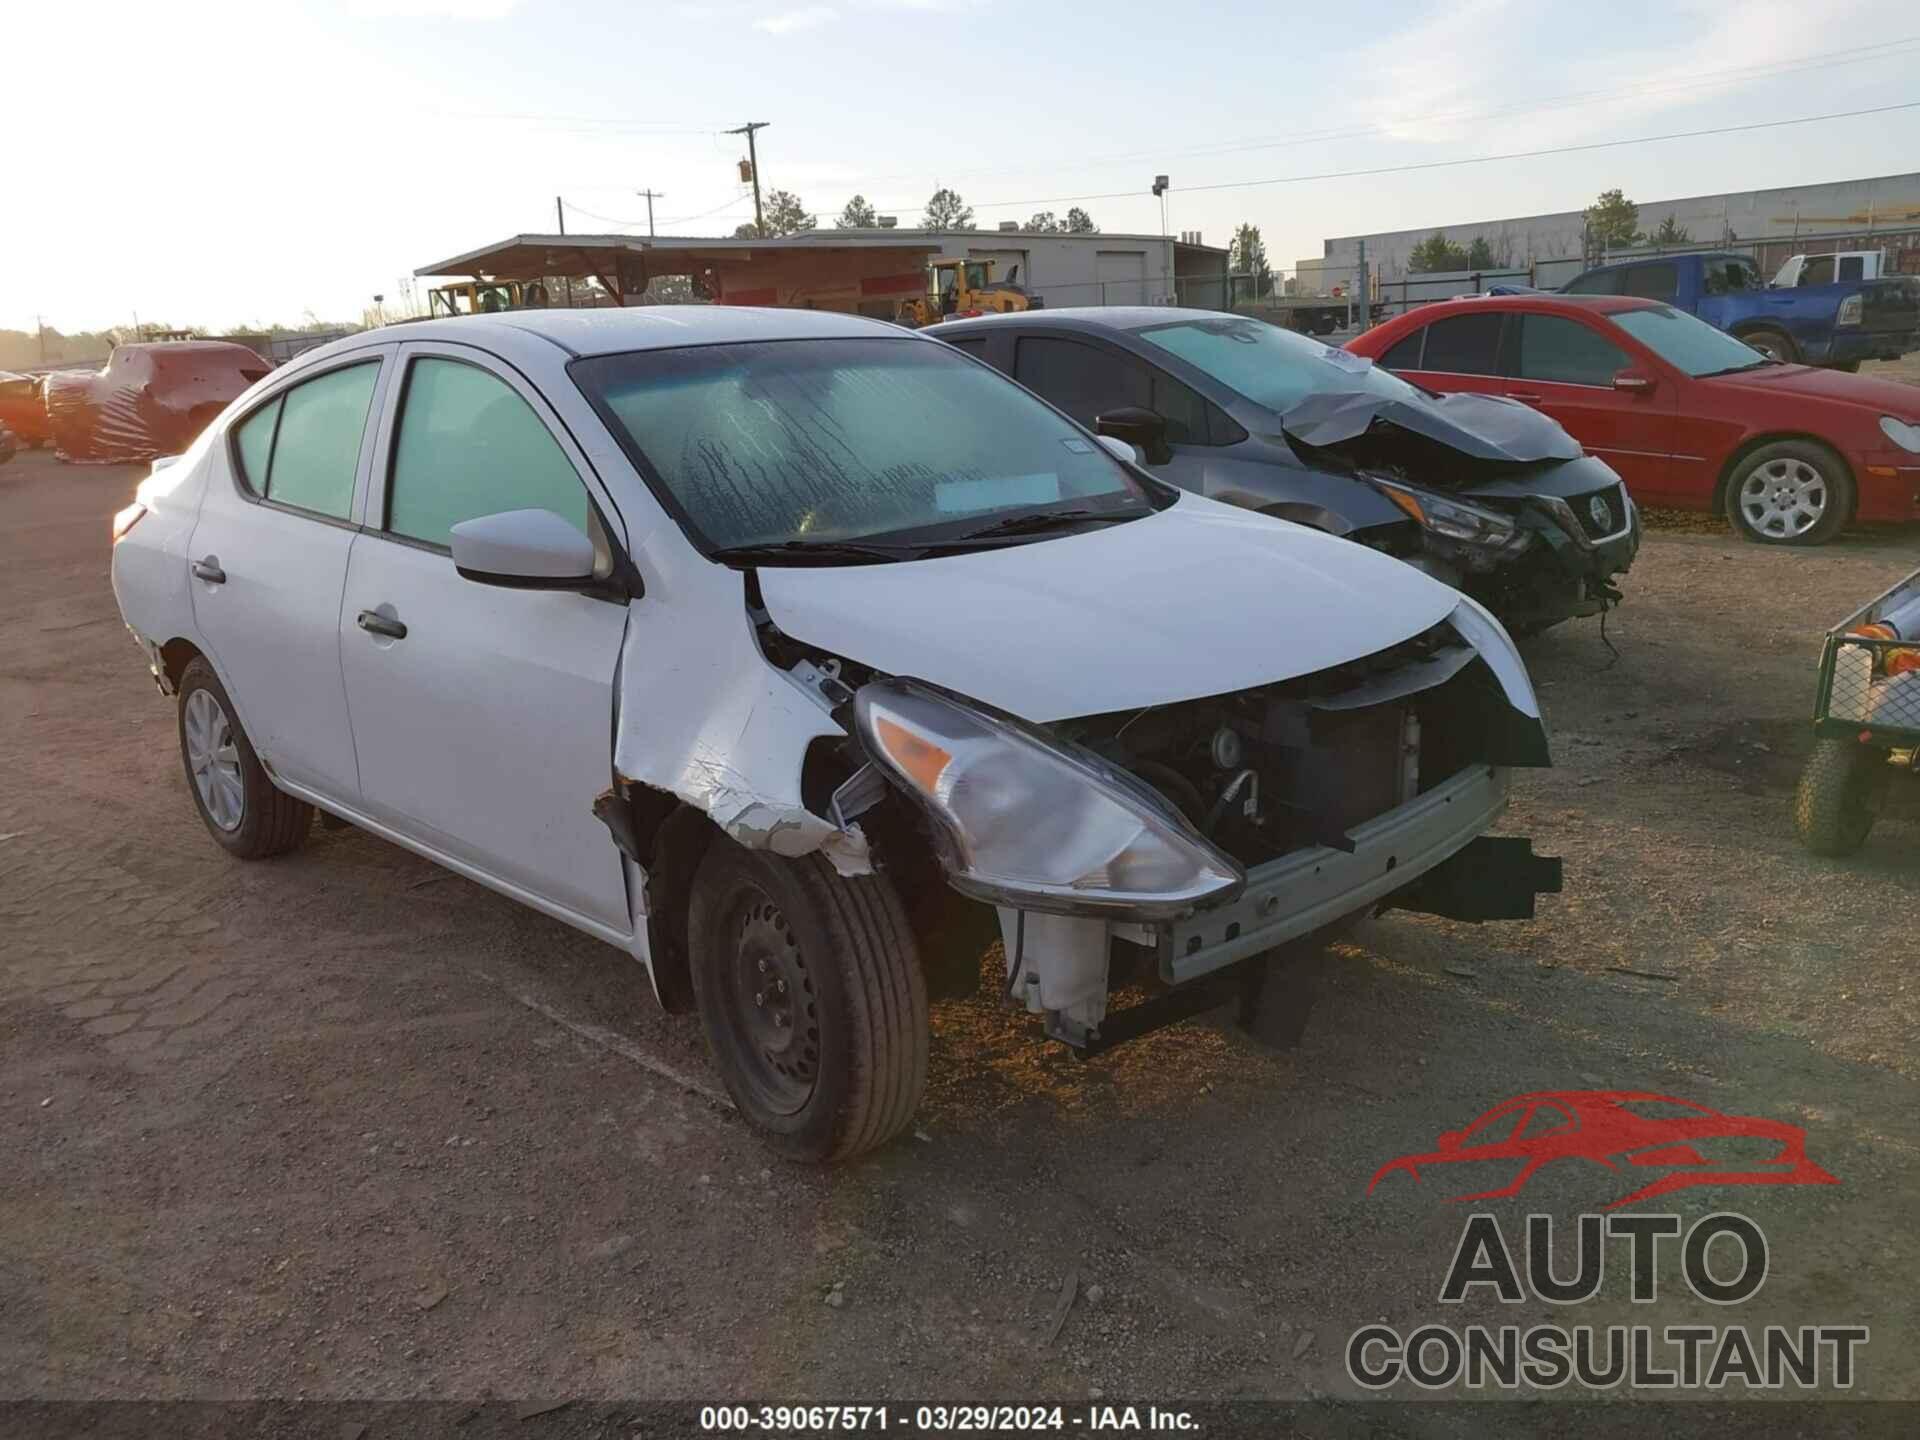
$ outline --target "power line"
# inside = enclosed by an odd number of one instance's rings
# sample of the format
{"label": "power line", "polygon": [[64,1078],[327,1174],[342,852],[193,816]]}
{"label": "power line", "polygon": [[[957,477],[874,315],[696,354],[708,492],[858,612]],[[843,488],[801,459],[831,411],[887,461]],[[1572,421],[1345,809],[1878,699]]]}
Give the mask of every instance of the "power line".
{"label": "power line", "polygon": [[[1183,193],[1219,191],[1414,172],[1626,147],[1635,145],[1749,132],[1842,119],[1864,117],[1920,108],[1920,100],[1890,105],[1818,115],[1543,148],[1531,150],[1349,170],[1182,186]],[[1043,197],[997,202],[973,202],[972,209],[1008,208],[1140,197],[1144,192],[1137,188],[1124,191]],[[907,208],[890,204],[876,209]]]}
{"label": "power line", "polygon": [[[1383,135],[1412,126],[1496,118],[1631,97],[1733,84],[1806,70],[1861,63],[1877,59],[1898,58],[1920,43],[1920,34],[1787,60],[1699,72],[1692,76],[1661,83],[1571,93],[1482,110],[1458,109],[1405,117],[1391,123],[1308,132],[1293,131],[1282,137],[1260,136],[1184,150],[1150,150],[1075,158],[1076,165],[1089,166],[1290,148],[1329,141]],[[1033,172],[1029,170],[964,171],[954,178],[978,179]],[[899,174],[867,177],[867,183],[910,177]]]}

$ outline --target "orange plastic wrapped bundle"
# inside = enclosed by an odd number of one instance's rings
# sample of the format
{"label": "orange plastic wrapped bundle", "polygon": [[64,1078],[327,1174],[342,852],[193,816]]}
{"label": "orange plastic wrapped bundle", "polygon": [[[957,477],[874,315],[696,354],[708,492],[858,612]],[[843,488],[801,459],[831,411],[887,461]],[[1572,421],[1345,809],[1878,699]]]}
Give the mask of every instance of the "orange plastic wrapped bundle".
{"label": "orange plastic wrapped bundle", "polygon": [[269,364],[248,347],[225,342],[189,341],[116,346],[106,366],[98,372],[58,371],[46,379],[45,402],[52,443],[59,457],[76,462],[111,463],[140,461],[182,452],[232,400],[269,372]]}

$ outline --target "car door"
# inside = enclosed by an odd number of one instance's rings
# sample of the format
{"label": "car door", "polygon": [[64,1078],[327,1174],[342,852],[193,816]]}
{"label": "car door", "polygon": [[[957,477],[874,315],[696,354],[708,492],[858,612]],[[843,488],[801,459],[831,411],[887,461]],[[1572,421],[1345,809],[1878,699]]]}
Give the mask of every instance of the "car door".
{"label": "car door", "polygon": [[402,346],[382,426],[364,531],[351,549],[339,622],[341,663],[360,765],[361,807],[369,816],[550,910],[603,932],[632,930],[619,854],[591,806],[610,778],[615,674],[627,616],[626,605],[578,593],[506,588],[466,580],[456,572],[449,549],[452,525],[481,515],[528,508],[550,509],[588,533],[590,507],[610,515],[611,502],[576,445],[533,387],[511,367],[472,347],[418,342]]}
{"label": "car door", "polygon": [[1501,394],[1506,386],[1501,371],[1501,341],[1507,318],[1501,310],[1485,308],[1444,316],[1400,339],[1381,359],[1382,366],[1434,391]]}
{"label": "car door", "polygon": [[1137,356],[1097,341],[1042,334],[1023,334],[1015,341],[1013,378],[1091,430],[1101,413],[1131,406],[1152,410],[1165,420],[1170,458],[1148,462],[1153,474],[1198,494],[1208,494],[1208,462],[1215,458],[1208,417],[1212,407],[1189,386]]}
{"label": "car door", "polygon": [[[1551,416],[1588,449],[1617,470],[1637,498],[1670,494],[1676,386],[1668,376],[1639,364],[1596,323],[1555,313],[1523,312],[1509,317],[1518,334],[1509,340],[1510,378],[1504,393]],[[1615,389],[1615,375],[1630,370],[1647,382],[1647,389]]]}
{"label": "car door", "polygon": [[205,496],[188,548],[195,623],[256,751],[274,776],[350,806],[359,792],[356,756],[341,677],[339,623],[348,559],[369,481],[376,415],[397,346],[384,345],[347,352],[267,395],[215,440]]}

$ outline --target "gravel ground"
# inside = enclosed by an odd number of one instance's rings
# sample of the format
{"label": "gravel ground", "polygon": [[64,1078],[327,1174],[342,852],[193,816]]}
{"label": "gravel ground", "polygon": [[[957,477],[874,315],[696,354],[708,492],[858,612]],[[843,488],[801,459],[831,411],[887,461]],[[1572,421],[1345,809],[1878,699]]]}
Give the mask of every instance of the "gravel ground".
{"label": "gravel ground", "polygon": [[[178,764],[173,719],[120,626],[105,576],[106,518],[130,496],[133,469],[65,467],[31,454],[0,470],[0,934],[0,1397],[324,1397],[995,1398],[1350,1396],[1343,1344],[1359,1323],[1542,1319],[1548,1308],[1435,1301],[1464,1216],[1445,1184],[1366,1191],[1376,1167],[1524,1090],[1641,1087],[1798,1125],[1838,1186],[1692,1189],[1654,1204],[1689,1217],[1736,1207],[1766,1229],[1773,1268],[1742,1322],[1870,1324],[1856,1397],[1917,1399],[1914,1194],[1920,1178],[1913,918],[1920,903],[1920,785],[1854,860],[1820,863],[1797,848],[1788,819],[1821,629],[1915,564],[1915,533],[1870,533],[1812,553],[1744,546],[1723,531],[1653,532],[1610,623],[1563,626],[1527,651],[1555,732],[1558,769],[1522,775],[1507,829],[1566,859],[1567,888],[1530,923],[1475,927],[1398,914],[1368,923],[1336,951],[1301,1047],[1276,1054],[1220,1023],[1189,1024],[1082,1065],[982,997],[936,1004],[933,1079],[914,1139],[839,1171],[796,1170],[768,1157],[711,1088],[696,1021],[661,1015],[625,957],[363,833],[318,831],[302,853],[262,866],[230,862],[200,830]],[[1729,1324],[1670,1276],[1649,1315],[1612,1282],[1578,1320]],[[1516,1233],[1527,1209],[1592,1210],[1622,1193],[1605,1177],[1486,1205]],[[1078,1296],[1049,1341],[1054,1305],[1071,1274]],[[1421,1428],[1471,1434],[1443,1405]]]}

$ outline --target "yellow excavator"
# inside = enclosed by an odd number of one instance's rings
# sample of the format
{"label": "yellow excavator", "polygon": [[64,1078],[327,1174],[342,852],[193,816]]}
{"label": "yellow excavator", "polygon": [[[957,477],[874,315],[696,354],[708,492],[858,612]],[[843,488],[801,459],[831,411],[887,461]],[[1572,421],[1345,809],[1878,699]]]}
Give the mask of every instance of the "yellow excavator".
{"label": "yellow excavator", "polygon": [[428,293],[430,318],[508,311],[532,308],[545,308],[550,304],[547,286],[541,281],[498,280],[494,281],[465,281],[432,288]]}
{"label": "yellow excavator", "polygon": [[928,294],[901,302],[896,319],[900,324],[916,328],[952,318],[968,318],[988,314],[1021,312],[1042,307],[1043,302],[1016,283],[1020,266],[1014,265],[1005,282],[993,279],[995,261],[963,258],[935,258],[930,264]]}

